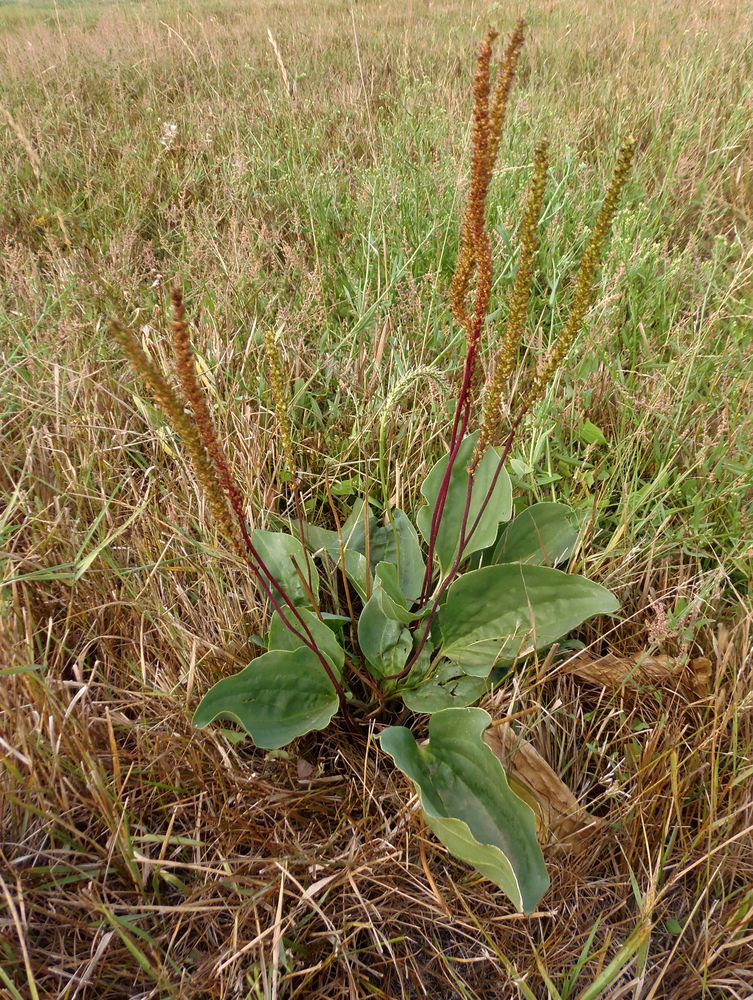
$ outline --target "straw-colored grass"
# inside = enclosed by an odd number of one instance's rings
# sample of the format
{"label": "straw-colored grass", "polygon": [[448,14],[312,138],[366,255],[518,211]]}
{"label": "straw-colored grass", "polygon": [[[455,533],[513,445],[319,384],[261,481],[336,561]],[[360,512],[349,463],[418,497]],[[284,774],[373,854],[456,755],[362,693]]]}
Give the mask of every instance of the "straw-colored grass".
{"label": "straw-colored grass", "polygon": [[[750,12],[745,2],[535,0],[524,9],[448,3],[222,2],[0,5],[0,356],[2,612],[0,654],[0,995],[14,998],[533,997],[750,998],[753,994],[753,665],[751,661],[753,198]],[[634,133],[639,146],[587,328],[519,439],[511,463],[518,500],[564,498],[589,515],[574,567],[618,592],[622,618],[577,636],[595,652],[710,658],[709,690],[674,682],[616,694],[573,678],[562,655],[533,666],[484,704],[497,718],[509,714],[603,825],[583,854],[547,856],[553,886],[532,918],[515,915],[494,886],[451,858],[423,827],[411,791],[370,740],[333,730],[298,741],[287,753],[262,754],[216,727],[195,732],[190,714],[213,680],[248,663],[265,610],[243,565],[224,551],[175,441],[107,334],[113,316],[130,324],[162,363],[169,349],[169,285],[183,281],[204,383],[256,527],[283,508],[286,480],[264,360],[264,332],[271,328],[292,381],[293,435],[307,516],[326,518],[330,506],[379,481],[377,441],[383,424],[393,500],[406,509],[447,439],[449,401],[436,369],[456,379],[465,336],[451,318],[448,290],[458,248],[474,45],[489,21],[507,31],[523,13],[530,27],[492,190],[495,310],[503,304],[517,264],[510,256],[536,143],[549,136],[551,172],[525,342],[530,365],[543,355],[565,317],[574,274],[622,133]]]}

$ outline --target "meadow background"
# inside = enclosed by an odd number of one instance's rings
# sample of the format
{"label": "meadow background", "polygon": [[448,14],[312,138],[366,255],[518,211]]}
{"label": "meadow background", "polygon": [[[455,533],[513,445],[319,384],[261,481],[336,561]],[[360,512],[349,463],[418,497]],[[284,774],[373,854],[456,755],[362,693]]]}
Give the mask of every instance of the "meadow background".
{"label": "meadow background", "polygon": [[[0,615],[0,995],[11,997],[538,997],[753,997],[753,663],[751,657],[753,538],[753,140],[751,6],[741,0],[550,0],[498,5],[410,0],[201,2],[0,4]],[[553,886],[533,918],[514,915],[495,888],[450,858],[422,825],[408,788],[369,740],[313,734],[288,753],[264,754],[216,729],[194,732],[190,714],[212,681],[247,664],[263,610],[240,566],[223,554],[174,438],[113,345],[107,324],[120,317],[165,361],[166,297],[175,278],[183,283],[204,378],[257,527],[284,508],[285,477],[263,363],[262,332],[272,325],[288,370],[307,513],[327,517],[326,483],[343,506],[377,478],[376,445],[383,404],[392,397],[388,437],[393,501],[409,510],[447,439],[450,392],[464,350],[447,305],[466,176],[474,47],[489,22],[506,32],[522,14],[530,27],[491,195],[496,275],[490,338],[515,272],[515,229],[537,139],[550,137],[552,168],[524,359],[527,371],[561,326],[573,275],[623,133],[634,134],[639,148],[587,328],[518,442],[510,465],[518,504],[561,499],[583,511],[585,530],[571,566],[617,591],[621,619],[590,626],[577,637],[596,652],[710,659],[708,688],[674,683],[635,695],[582,685],[549,658],[486,702],[495,717],[510,714],[604,826],[585,855],[547,857]]]}

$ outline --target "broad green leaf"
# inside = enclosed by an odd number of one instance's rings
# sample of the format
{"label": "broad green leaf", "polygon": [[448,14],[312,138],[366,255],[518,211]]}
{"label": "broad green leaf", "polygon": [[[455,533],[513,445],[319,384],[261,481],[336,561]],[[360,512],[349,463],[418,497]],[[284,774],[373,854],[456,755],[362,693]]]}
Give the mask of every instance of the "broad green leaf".
{"label": "broad green leaf", "polygon": [[568,557],[576,544],[579,532],[578,517],[569,506],[552,502],[543,502],[532,505],[520,513],[504,530],[491,559],[493,564],[518,562],[539,565],[555,565]]}
{"label": "broad green leaf", "polygon": [[410,689],[400,690],[400,695],[404,703],[411,711],[431,714],[450,707],[466,707],[477,701],[487,689],[488,683],[485,678],[468,675],[456,664],[448,661],[441,664],[435,673]]}
{"label": "broad green leaf", "polygon": [[304,536],[307,546],[311,552],[317,554],[322,551],[332,554],[336,556],[339,554],[339,544],[337,532],[333,530],[306,523],[304,526]]}
{"label": "broad green leaf", "polygon": [[[365,526],[364,500],[360,499],[355,503],[348,517],[341,527],[339,536],[337,531],[330,529],[326,529],[310,524],[304,525],[304,535],[307,544],[314,551],[326,550],[335,560],[339,559],[341,540],[343,548],[353,550],[363,554],[365,550]],[[369,509],[368,519],[370,538],[377,527],[377,520]]]}
{"label": "broad green leaf", "polygon": [[400,672],[406,664],[413,645],[413,636],[406,626],[417,618],[431,613],[429,607],[418,613],[409,611],[397,581],[397,567],[390,563],[382,562],[377,565],[371,597],[366,603],[360,617],[358,628],[359,645],[374,675],[380,677],[389,676]]}
{"label": "broad green leaf", "polygon": [[369,507],[367,512],[365,511],[366,504],[364,499],[360,499],[355,502],[350,514],[342,526],[341,533],[344,547],[365,554],[366,548],[365,538],[366,534],[367,513],[368,513],[368,524],[369,538],[371,539],[377,529],[377,520]]}
{"label": "broad green leaf", "polygon": [[386,615],[382,609],[378,594],[374,593],[364,606],[358,622],[358,640],[361,651],[366,659],[372,675],[379,678],[399,673],[406,664],[413,645],[411,632],[400,622]]}
{"label": "broad green leaf", "polygon": [[[364,501],[360,500],[354,506],[349,516],[342,526],[340,534],[336,531],[309,525],[304,525],[304,537],[312,552],[325,551],[337,566],[343,553],[345,573],[361,599],[365,601],[367,593],[371,588],[371,575],[365,559],[365,526]],[[369,528],[370,536],[376,529],[376,519],[369,510]]]}
{"label": "broad green leaf", "polygon": [[333,630],[339,630],[344,625],[350,622],[351,620],[349,616],[330,612],[322,611],[321,614],[323,620],[328,623]]}
{"label": "broad green leaf", "polygon": [[417,600],[421,592],[425,570],[425,566],[416,529],[403,511],[395,509],[388,512],[385,525],[376,528],[370,540],[370,558],[372,570],[381,562],[391,563],[396,567],[397,583],[409,606]]}
{"label": "broad green leaf", "polygon": [[578,435],[584,443],[589,444],[607,445],[608,441],[603,432],[599,427],[589,420],[586,420],[578,431]]}
{"label": "broad green leaf", "polygon": [[311,607],[311,602],[301,579],[296,569],[297,566],[305,581],[310,584],[315,599],[318,600],[319,584],[318,573],[312,559],[308,556],[299,540],[289,534],[258,529],[252,533],[252,541],[261,558],[275,579],[281,586],[296,607]]}
{"label": "broad green leaf", "polygon": [[[357,493],[363,486],[363,482],[361,476],[351,476],[346,480],[342,480],[332,484],[331,491],[334,496],[352,496]],[[314,397],[310,397],[309,402],[315,403]]]}
{"label": "broad green leaf", "polygon": [[[345,574],[362,600],[366,601],[367,588],[372,589],[371,575],[368,569],[365,556],[356,550],[346,548],[343,550]],[[334,542],[327,546],[317,546],[312,550],[316,552],[321,550],[325,551],[336,565],[340,565],[340,550],[337,535],[334,531]],[[316,529],[320,532],[325,529]]]}
{"label": "broad green leaf", "polygon": [[[369,569],[373,572],[379,562],[387,562],[396,566],[397,584],[405,600],[412,604],[419,595],[423,582],[424,564],[416,531],[405,513],[399,510],[390,511],[386,525],[380,526],[369,508],[368,519],[369,543]],[[345,555],[345,571],[361,597],[365,599],[366,583],[366,516],[364,510],[365,502],[361,499],[354,506],[349,516],[342,526],[339,537],[336,531],[306,525],[304,529],[307,543],[314,552],[326,551],[335,563],[339,563],[341,555],[341,540]]]}
{"label": "broad green leaf", "polygon": [[378,594],[381,607],[385,614],[404,624],[408,624],[415,618],[407,608],[405,599],[399,586],[396,566],[388,562],[379,562],[376,567],[374,585],[374,593]]}
{"label": "broad green leaf", "polygon": [[[435,545],[435,553],[444,576],[448,573],[457,555],[461,528],[466,505],[469,479],[467,469],[472,457],[478,435],[474,433],[462,441],[452,470],[447,497]],[[512,513],[512,488],[507,472],[503,469],[499,475],[493,492],[476,529],[465,546],[465,556],[495,543],[499,524],[509,520]],[[499,464],[499,455],[495,449],[489,448],[481,459],[475,474],[467,522],[467,531],[471,528],[483,504],[484,499],[492,483]],[[428,503],[418,511],[416,520],[420,531],[428,543],[430,537],[432,517],[440,487],[449,461],[447,454],[432,468],[420,490]]]}
{"label": "broad green leaf", "polygon": [[489,714],[478,708],[449,708],[432,715],[429,724],[429,741],[427,747],[419,747],[411,731],[402,727],[390,727],[381,734],[380,743],[398,767],[415,784],[427,824],[455,857],[470,864],[504,891],[519,911],[532,913],[549,884],[542,854],[536,838],[535,818],[531,809],[510,790],[502,764],[482,738],[491,721]]}
{"label": "broad green leaf", "polygon": [[567,574],[551,568],[514,563],[487,567],[467,573],[451,585],[438,617],[443,655],[461,665],[467,673],[484,678],[496,664],[508,662],[549,645],[594,615],[614,613],[620,605],[608,590],[585,578]]}
{"label": "broad green leaf", "polygon": [[[370,571],[364,555],[353,550],[348,549],[344,550],[344,565],[347,578],[363,601],[367,601],[367,594],[373,587]],[[339,561],[336,556],[335,561]]]}
{"label": "broad green leaf", "polygon": [[345,626],[351,622],[351,618],[348,616],[322,611],[320,616],[324,622],[336,636],[341,637]]}
{"label": "broad green leaf", "polygon": [[377,597],[385,615],[407,625],[418,618],[427,616],[432,609],[428,606],[420,611],[412,611],[408,609],[405,598],[398,583],[397,568],[393,563],[381,562],[376,567],[373,592]]}
{"label": "broad green leaf", "polygon": [[291,650],[273,650],[261,656],[240,672],[215,684],[205,696],[196,711],[193,722],[200,729],[219,718],[234,720],[244,727],[259,748],[278,749],[297,737],[314,730],[325,729],[338,708],[338,697],[316,654],[306,646]]}
{"label": "broad green leaf", "polygon": [[[392,682],[392,690],[396,693],[401,693],[403,688],[417,689],[425,680],[429,674],[434,656],[434,647],[430,636],[422,647],[408,677],[400,681]],[[421,642],[423,631],[419,629],[413,633],[413,646],[411,652],[413,658]]]}
{"label": "broad green leaf", "polygon": [[[333,631],[312,612],[302,608],[299,613],[305,622],[319,650],[327,659],[338,679],[342,676],[345,654]],[[295,650],[306,645],[287,628],[279,614],[275,612],[271,619],[268,637],[268,646],[270,650]],[[298,631],[302,632],[301,626],[292,615],[288,615],[290,622]]]}

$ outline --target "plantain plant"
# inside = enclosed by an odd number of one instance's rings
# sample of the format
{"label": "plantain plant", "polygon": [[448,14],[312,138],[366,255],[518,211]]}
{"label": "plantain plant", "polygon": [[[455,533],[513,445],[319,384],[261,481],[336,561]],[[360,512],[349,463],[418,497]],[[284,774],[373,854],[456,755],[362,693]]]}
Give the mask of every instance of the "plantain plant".
{"label": "plantain plant", "polygon": [[[633,153],[632,142],[624,143],[579,267],[569,315],[557,339],[518,397],[507,401],[510,418],[502,433],[502,401],[516,366],[528,308],[548,167],[546,144],[537,148],[519,235],[520,255],[503,331],[493,346],[494,363],[482,393],[476,387],[492,283],[492,256],[486,216],[488,192],[523,36],[521,23],[509,38],[493,86],[489,72],[495,33],[490,30],[480,47],[475,78],[470,189],[450,297],[453,315],[465,332],[466,353],[447,450],[425,478],[414,519],[401,509],[379,509],[371,499],[362,499],[331,529],[304,522],[295,466],[283,373],[271,334],[266,340],[272,394],[282,449],[291,472],[296,515],[290,521],[292,531],[248,530],[243,502],[198,381],[180,291],[173,291],[173,344],[179,393],[163,375],[128,328],[116,325],[113,333],[183,441],[219,528],[246,563],[271,611],[264,652],[236,675],[220,680],[205,694],[193,718],[199,729],[224,718],[240,724],[259,748],[278,749],[309,732],[325,729],[339,712],[350,729],[377,719],[381,747],[415,786],[427,824],[451,853],[497,884],[520,911],[532,912],[549,883],[531,808],[510,789],[502,763],[483,739],[491,717],[474,704],[531,655],[546,648],[592,616],[617,611],[615,596],[595,582],[560,570],[578,538],[575,512],[558,503],[536,503],[514,519],[511,482],[505,467],[517,429],[566,356],[593,299],[597,269]],[[342,584],[323,593],[319,568],[335,568]],[[396,718],[395,707],[413,727],[378,722]],[[423,716],[428,716],[428,740],[418,743],[413,731],[424,733]]]}

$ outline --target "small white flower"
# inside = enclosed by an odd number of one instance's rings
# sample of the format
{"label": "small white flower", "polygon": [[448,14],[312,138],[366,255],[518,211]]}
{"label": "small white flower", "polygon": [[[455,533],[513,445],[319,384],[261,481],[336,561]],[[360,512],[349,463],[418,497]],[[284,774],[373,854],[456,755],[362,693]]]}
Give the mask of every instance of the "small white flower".
{"label": "small white flower", "polygon": [[158,141],[166,150],[171,150],[177,136],[178,127],[176,123],[170,122],[162,122],[162,129]]}

